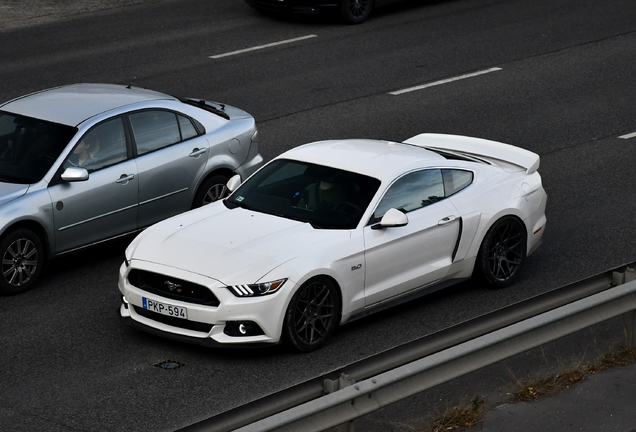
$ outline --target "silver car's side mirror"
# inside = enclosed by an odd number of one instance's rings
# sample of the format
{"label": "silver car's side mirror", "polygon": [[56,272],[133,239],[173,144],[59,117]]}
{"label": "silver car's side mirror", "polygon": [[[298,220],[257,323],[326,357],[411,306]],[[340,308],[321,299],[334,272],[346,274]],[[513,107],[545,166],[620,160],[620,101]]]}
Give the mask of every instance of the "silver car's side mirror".
{"label": "silver car's side mirror", "polygon": [[403,212],[398,210],[394,208],[390,208],[384,215],[379,223],[372,226],[371,229],[379,229],[391,227],[399,227],[404,226],[408,224],[408,217]]}
{"label": "silver car's side mirror", "polygon": [[227,183],[226,186],[230,192],[234,192],[238,187],[241,183],[241,179],[240,175],[237,174],[230,178]]}
{"label": "silver car's side mirror", "polygon": [[70,167],[65,169],[61,176],[62,180],[69,182],[86,181],[89,177],[88,171],[84,168],[80,167]]}

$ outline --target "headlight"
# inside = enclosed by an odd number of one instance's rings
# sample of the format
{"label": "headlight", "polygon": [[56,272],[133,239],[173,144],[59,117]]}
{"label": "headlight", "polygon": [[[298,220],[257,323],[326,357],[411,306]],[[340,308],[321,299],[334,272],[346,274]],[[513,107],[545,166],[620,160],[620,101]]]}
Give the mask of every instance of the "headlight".
{"label": "headlight", "polygon": [[251,297],[267,295],[272,294],[278,291],[283,285],[287,279],[281,279],[275,281],[263,283],[243,285],[234,285],[226,287],[236,296],[239,297]]}

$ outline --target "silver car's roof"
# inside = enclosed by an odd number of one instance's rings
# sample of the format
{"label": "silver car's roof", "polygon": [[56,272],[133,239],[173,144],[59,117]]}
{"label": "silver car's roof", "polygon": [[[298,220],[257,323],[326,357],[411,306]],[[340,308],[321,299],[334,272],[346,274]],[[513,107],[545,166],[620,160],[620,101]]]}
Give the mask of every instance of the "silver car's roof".
{"label": "silver car's roof", "polygon": [[67,125],[76,126],[85,120],[99,114],[113,109],[132,104],[156,100],[177,100],[173,96],[150,90],[113,84],[92,84],[84,83],[58,87],[37,92],[14,99],[0,106],[0,110]]}

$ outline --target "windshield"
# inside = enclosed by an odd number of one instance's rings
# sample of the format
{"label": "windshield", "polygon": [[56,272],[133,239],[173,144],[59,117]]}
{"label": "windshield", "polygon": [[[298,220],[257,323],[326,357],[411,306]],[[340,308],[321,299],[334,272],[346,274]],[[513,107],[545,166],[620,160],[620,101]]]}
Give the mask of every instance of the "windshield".
{"label": "windshield", "polygon": [[241,207],[260,212],[309,223],[315,228],[332,229],[352,229],[356,227],[380,184],[378,179],[355,173],[303,162],[281,159],[273,161],[264,167],[236,190],[224,203],[230,208]]}
{"label": "windshield", "polygon": [[0,182],[26,184],[30,184],[41,180],[76,132],[75,128],[32,118],[0,111]]}

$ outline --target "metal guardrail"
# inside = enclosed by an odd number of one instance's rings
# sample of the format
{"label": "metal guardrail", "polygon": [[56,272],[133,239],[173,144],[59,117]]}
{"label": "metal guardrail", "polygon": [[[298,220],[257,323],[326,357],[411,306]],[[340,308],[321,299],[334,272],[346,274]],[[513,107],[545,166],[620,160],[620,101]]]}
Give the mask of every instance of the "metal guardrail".
{"label": "metal guardrail", "polygon": [[322,431],[338,425],[340,431],[349,431],[348,422],[390,404],[450,380],[561,337],[617,316],[622,316],[629,339],[632,343],[636,343],[636,284],[633,263],[493,312],[347,366],[341,369],[247,404],[185,428],[181,432],[270,431]]}

